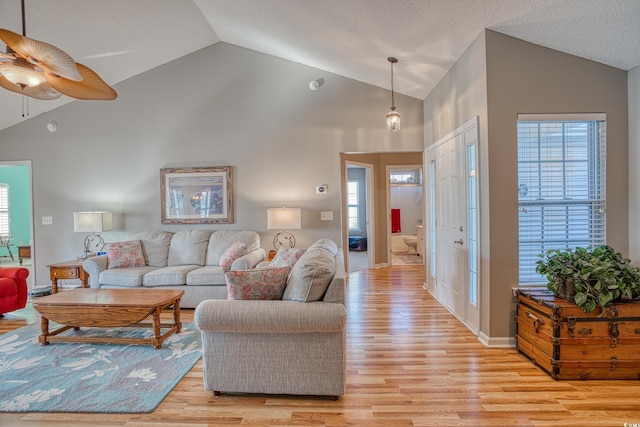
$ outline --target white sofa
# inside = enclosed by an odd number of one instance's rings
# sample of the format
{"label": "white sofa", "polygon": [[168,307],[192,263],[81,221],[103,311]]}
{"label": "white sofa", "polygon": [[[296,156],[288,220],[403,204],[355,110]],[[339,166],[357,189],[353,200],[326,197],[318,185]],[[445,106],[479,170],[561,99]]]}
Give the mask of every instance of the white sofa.
{"label": "white sofa", "polygon": [[136,267],[109,268],[108,255],[90,257],[84,261],[83,266],[90,276],[89,283],[91,288],[147,288],[180,289],[186,291],[181,300],[181,307],[194,308],[202,301],[209,299],[227,299],[227,292],[224,272],[220,264],[221,257],[235,242],[243,242],[246,246],[246,254],[235,260],[231,266],[231,270],[246,270],[254,267],[266,257],[266,251],[260,247],[260,238],[258,233],[254,231],[208,230],[197,229],[179,231],[174,233],[165,231],[148,231],[131,234],[126,237],[126,241],[139,240],[144,258],[144,265]]}
{"label": "white sofa", "polygon": [[345,271],[342,250],[327,239],[321,239],[309,248],[294,266],[289,275],[282,300],[206,300],[197,306],[194,316],[196,327],[202,331],[204,388],[218,394],[223,393],[254,393],[308,395],[324,395],[336,398],[344,394],[346,385],[346,333],[347,313],[345,305]]}

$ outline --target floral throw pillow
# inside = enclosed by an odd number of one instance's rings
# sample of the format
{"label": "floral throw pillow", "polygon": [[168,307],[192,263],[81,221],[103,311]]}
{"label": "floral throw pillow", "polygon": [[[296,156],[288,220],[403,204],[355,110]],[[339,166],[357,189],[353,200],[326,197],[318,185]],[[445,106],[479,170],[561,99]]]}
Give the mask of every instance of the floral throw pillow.
{"label": "floral throw pillow", "polygon": [[140,267],[145,265],[145,263],[140,240],[132,240],[128,241],[109,243],[107,250],[107,264],[108,268],[121,268]]}
{"label": "floral throw pillow", "polygon": [[292,267],[300,258],[305,251],[305,249],[301,249],[289,248],[281,247],[278,251],[273,259],[269,265],[273,267],[284,267],[282,266]]}
{"label": "floral throw pillow", "polygon": [[223,254],[220,260],[220,265],[223,270],[230,270],[232,265],[235,260],[241,257],[247,253],[247,247],[245,243],[240,241],[237,241],[230,246]]}
{"label": "floral throw pillow", "polygon": [[266,268],[250,270],[230,271],[225,272],[225,277],[227,285],[227,300],[277,300],[281,299],[284,292],[289,271],[289,267],[266,267]]}

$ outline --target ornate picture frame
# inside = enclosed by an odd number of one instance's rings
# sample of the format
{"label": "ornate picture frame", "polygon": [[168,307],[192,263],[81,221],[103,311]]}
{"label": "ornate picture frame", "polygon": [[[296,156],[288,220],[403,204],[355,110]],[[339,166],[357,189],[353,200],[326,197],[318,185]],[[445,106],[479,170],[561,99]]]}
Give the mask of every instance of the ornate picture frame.
{"label": "ornate picture frame", "polygon": [[232,185],[232,166],[218,167],[161,168],[160,172],[161,190],[161,224],[221,224],[234,222],[234,205]]}

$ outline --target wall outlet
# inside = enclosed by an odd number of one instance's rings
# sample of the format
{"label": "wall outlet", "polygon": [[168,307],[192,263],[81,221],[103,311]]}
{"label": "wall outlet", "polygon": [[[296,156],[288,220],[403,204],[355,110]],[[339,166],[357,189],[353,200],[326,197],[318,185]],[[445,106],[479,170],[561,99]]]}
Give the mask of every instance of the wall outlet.
{"label": "wall outlet", "polygon": [[53,217],[51,216],[45,216],[43,217],[42,218],[42,224],[45,225],[53,225]]}
{"label": "wall outlet", "polygon": [[321,215],[320,219],[323,221],[332,221],[333,219],[333,211],[321,211]]}

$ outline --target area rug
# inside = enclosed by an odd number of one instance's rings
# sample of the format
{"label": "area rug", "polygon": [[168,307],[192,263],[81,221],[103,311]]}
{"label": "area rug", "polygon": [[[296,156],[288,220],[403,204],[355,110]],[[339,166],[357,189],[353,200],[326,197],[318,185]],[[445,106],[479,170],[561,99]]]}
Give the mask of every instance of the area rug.
{"label": "area rug", "polygon": [[[182,333],[172,335],[164,341],[161,349],[155,349],[150,345],[126,345],[71,343],[53,343],[43,347],[38,341],[40,325],[34,324],[0,335],[0,412],[72,412],[95,413],[146,413],[154,410],[201,357],[201,333],[190,323],[183,323]],[[70,330],[62,334],[81,334],[87,336],[99,336],[153,337],[152,330],[145,328],[128,328],[108,329],[86,328],[78,331]],[[51,323],[50,330],[57,326]]]}
{"label": "area rug", "polygon": [[422,257],[415,254],[409,254],[399,253],[401,254],[396,254],[396,255],[400,261],[404,264],[423,264],[423,259]]}

